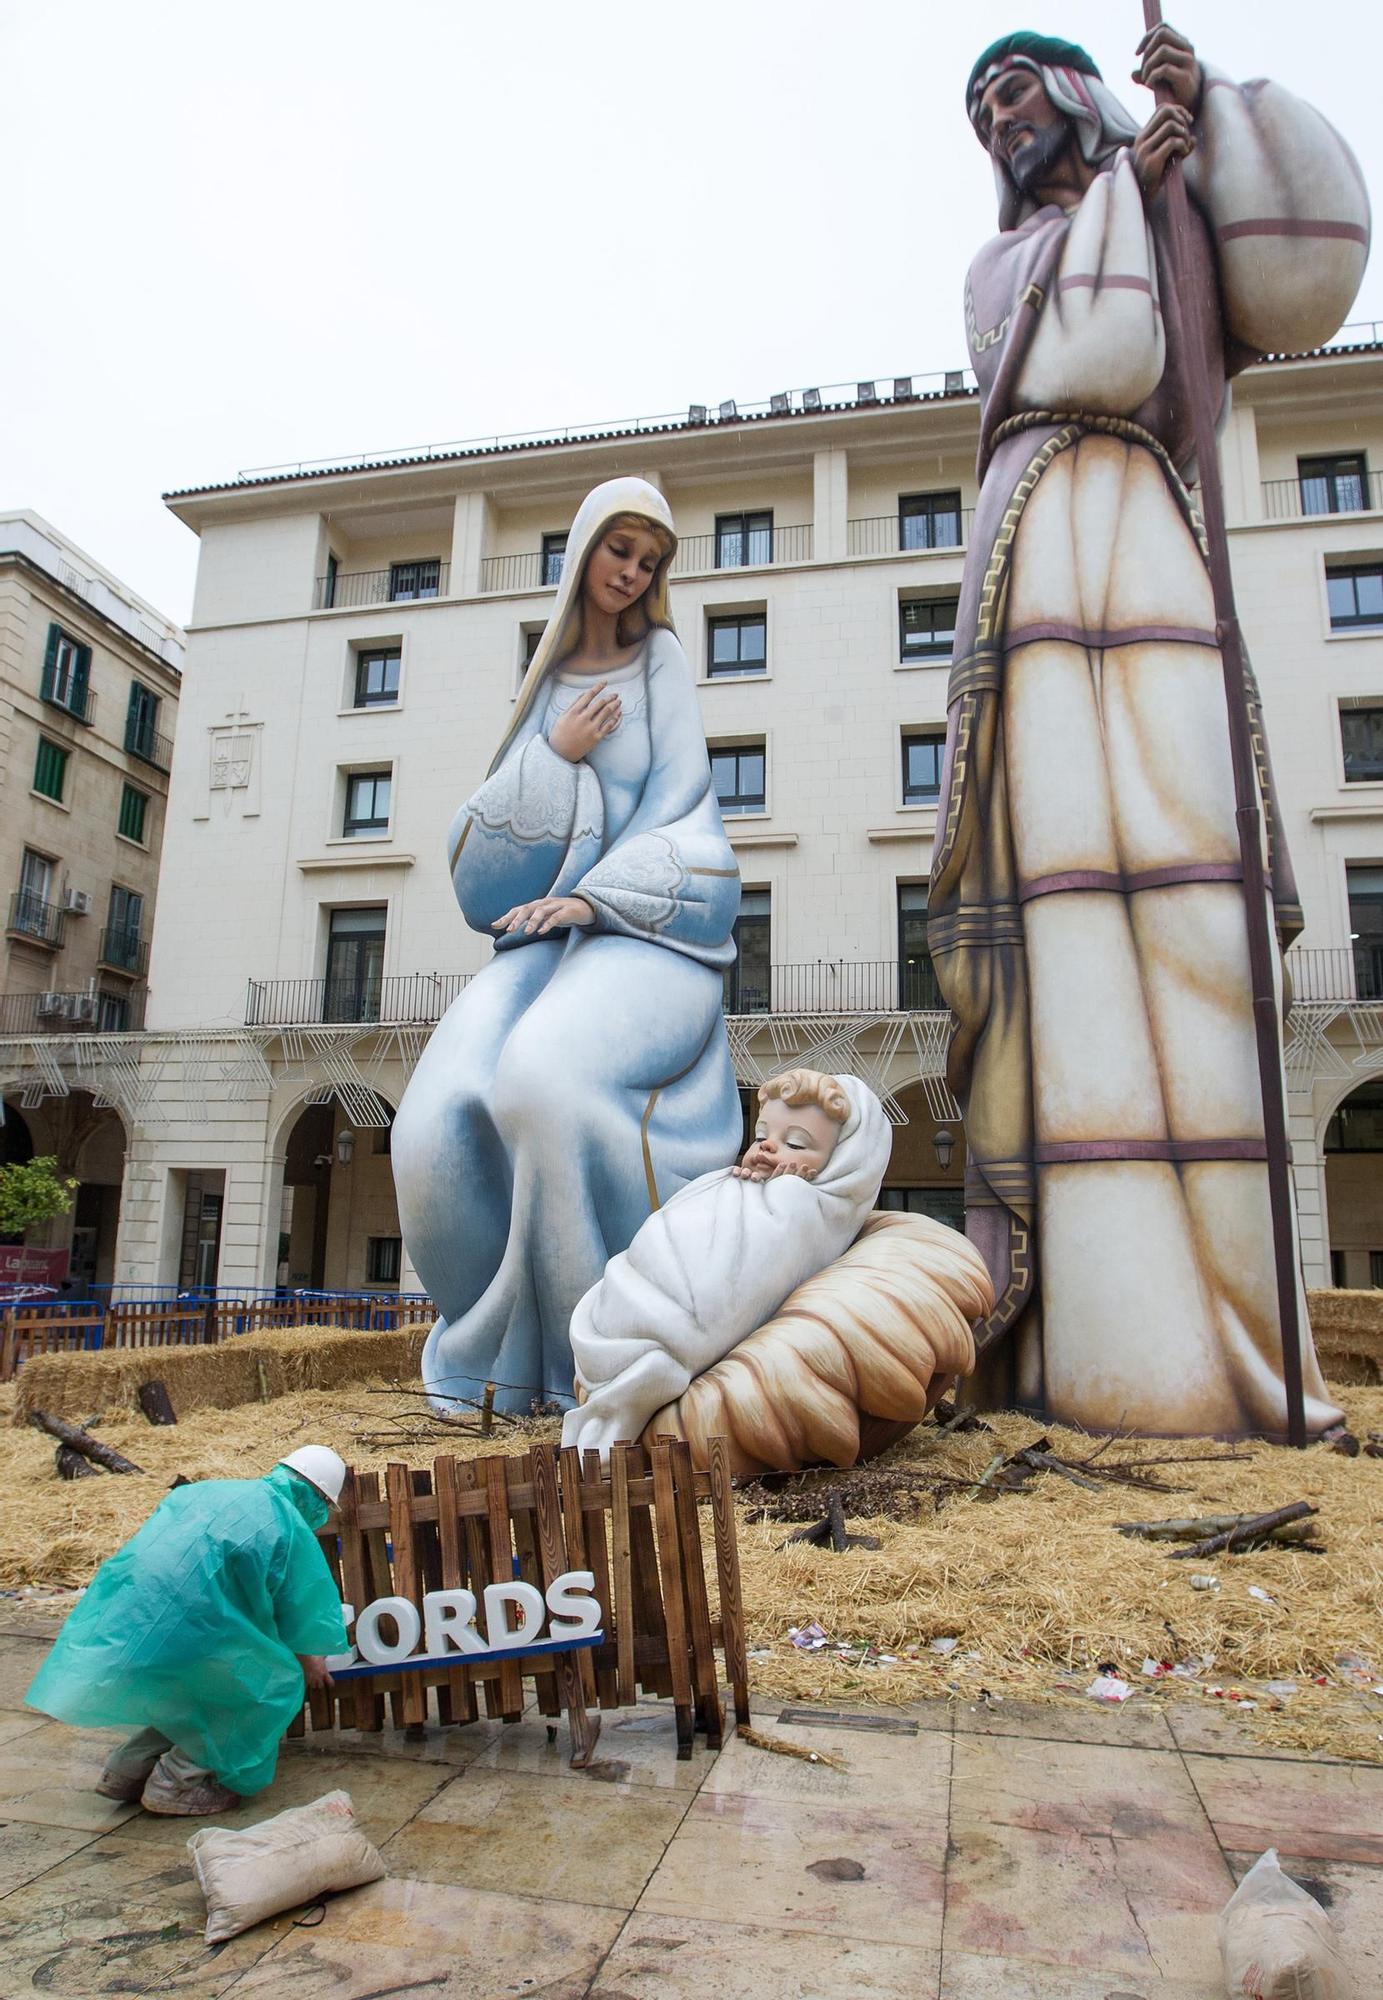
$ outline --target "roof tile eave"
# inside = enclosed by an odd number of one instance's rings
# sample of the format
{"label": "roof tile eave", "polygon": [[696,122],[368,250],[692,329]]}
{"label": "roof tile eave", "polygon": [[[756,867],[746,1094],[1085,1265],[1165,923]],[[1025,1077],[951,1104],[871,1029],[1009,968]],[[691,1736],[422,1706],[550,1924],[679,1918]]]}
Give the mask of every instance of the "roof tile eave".
{"label": "roof tile eave", "polygon": [[307,483],[391,470],[477,461],[486,458],[655,437],[700,434],[758,424],[808,420],[821,416],[876,411],[947,402],[962,403],[976,400],[979,390],[968,387],[955,391],[928,391],[898,399],[888,398],[864,405],[856,401],[823,404],[819,410],[760,411],[743,413],[732,418],[652,424],[633,430],[588,431],[568,436],[479,445],[461,450],[401,455],[241,479],[200,487],[165,491],[161,496],[164,504],[250,492],[286,484]]}

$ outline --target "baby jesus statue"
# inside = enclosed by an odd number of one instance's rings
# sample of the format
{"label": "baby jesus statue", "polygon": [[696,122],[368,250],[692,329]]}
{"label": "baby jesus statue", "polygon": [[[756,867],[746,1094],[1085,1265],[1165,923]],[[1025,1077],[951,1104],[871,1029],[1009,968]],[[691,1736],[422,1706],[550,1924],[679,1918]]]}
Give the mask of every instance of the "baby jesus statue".
{"label": "baby jesus statue", "polygon": [[891,1151],[891,1131],[877,1097],[856,1078],[793,1068],[761,1086],[755,1137],[737,1164],[694,1179],[641,1226],[628,1250],[611,1259],[601,1280],[580,1299],[570,1323],[579,1403],[563,1420],[562,1444],[604,1452],[617,1440],[637,1441],[648,1420],[773,1315],[795,1289],[837,1259],[857,1237],[873,1208]]}

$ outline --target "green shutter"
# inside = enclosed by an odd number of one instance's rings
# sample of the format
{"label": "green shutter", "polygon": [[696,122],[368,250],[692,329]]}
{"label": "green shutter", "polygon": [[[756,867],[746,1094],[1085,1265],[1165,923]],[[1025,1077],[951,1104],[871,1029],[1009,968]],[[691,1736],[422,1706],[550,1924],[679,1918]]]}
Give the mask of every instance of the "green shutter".
{"label": "green shutter", "polygon": [[85,719],[88,684],[92,656],[91,647],[82,645],[77,648],[77,660],[74,668],[72,692],[70,704],[73,711],[79,718]]}
{"label": "green shutter", "polygon": [[61,628],[55,623],[51,623],[48,630],[41,686],[41,694],[44,699],[50,699],[53,691],[58,647],[61,639]]}
{"label": "green shutter", "polygon": [[119,821],[119,832],[127,838],[142,844],[144,839],[144,826],[147,796],[131,785],[125,783],[122,793]]}
{"label": "green shutter", "polygon": [[38,748],[33,786],[34,790],[56,801],[61,801],[68,753],[57,745],[44,738],[40,738]]}

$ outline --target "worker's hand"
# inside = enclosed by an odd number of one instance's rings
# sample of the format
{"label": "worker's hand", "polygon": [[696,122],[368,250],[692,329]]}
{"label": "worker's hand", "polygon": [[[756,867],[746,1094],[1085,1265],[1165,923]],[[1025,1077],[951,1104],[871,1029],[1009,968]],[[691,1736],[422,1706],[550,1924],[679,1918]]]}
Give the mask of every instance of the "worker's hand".
{"label": "worker's hand", "polygon": [[1137,47],[1141,65],[1132,73],[1134,81],[1162,94],[1164,99],[1194,114],[1198,109],[1203,87],[1203,71],[1190,41],[1170,24],[1162,23],[1145,35]]}
{"label": "worker's hand", "polygon": [[307,1690],[326,1690],[334,1685],[333,1679],[328,1669],[325,1656],[297,1656],[302,1669]]}

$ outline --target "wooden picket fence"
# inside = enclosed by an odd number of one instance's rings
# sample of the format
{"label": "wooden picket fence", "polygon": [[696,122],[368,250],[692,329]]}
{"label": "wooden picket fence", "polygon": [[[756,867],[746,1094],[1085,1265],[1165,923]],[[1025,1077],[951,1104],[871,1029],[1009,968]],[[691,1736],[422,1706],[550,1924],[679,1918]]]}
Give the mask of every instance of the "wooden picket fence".
{"label": "wooden picket fence", "polygon": [[359,1331],[372,1329],[388,1316],[397,1327],[432,1321],[436,1310],[427,1302],[365,1297],[334,1300],[262,1300],[201,1303],[114,1303],[103,1311],[75,1312],[62,1305],[31,1304],[0,1309],[0,1383],[11,1380],[19,1366],[31,1356],[82,1352],[105,1348],[136,1348],[212,1344],[246,1333],[317,1324]]}
{"label": "wooden picket fence", "polygon": [[[427,1590],[469,1588],[480,1603],[486,1585],[520,1578],[542,1592],[564,1571],[591,1570],[601,1614],[601,1642],[571,1649],[447,1656],[457,1664],[382,1667],[308,1696],[307,1715],[315,1729],[381,1730],[387,1702],[396,1727],[424,1724],[432,1694],[442,1724],[464,1724],[484,1715],[517,1722],[524,1709],[524,1680],[532,1680],[542,1714],[569,1717],[573,1765],[591,1761],[603,1710],[633,1704],[640,1690],[673,1701],[679,1758],[689,1757],[698,1725],[713,1749],[723,1740],[719,1651],[739,1722],[749,1721],[747,1668],[728,1441],[711,1442],[709,1472],[695,1472],[686,1442],[665,1438],[648,1449],[616,1443],[604,1468],[597,1453],[536,1443],[524,1455],[436,1459],[431,1473],[390,1463],[381,1496],[378,1474],[353,1471],[321,1540],[345,1601],[359,1610],[385,1596],[405,1597],[420,1609]],[[699,1503],[709,1500],[719,1607],[713,1613],[707,1586]],[[303,1733],[301,1715],[289,1734]]]}

